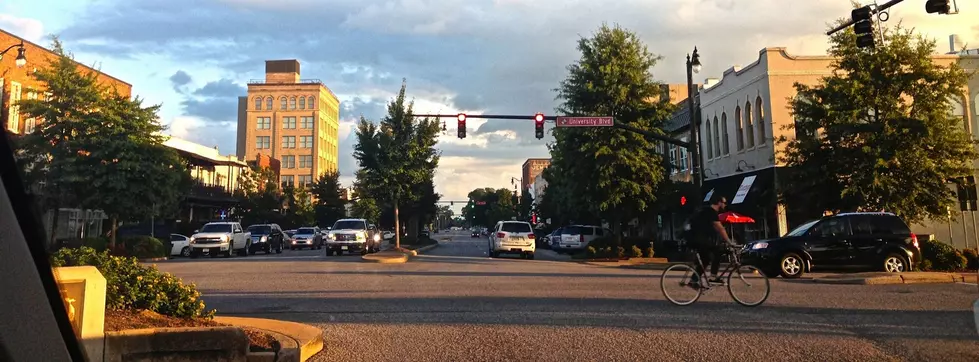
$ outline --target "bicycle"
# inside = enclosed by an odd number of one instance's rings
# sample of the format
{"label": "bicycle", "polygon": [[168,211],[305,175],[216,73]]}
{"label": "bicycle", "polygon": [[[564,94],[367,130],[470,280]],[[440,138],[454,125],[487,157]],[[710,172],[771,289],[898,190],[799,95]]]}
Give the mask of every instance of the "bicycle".
{"label": "bicycle", "polygon": [[[741,264],[740,253],[741,248],[727,247],[731,259],[727,266],[719,275],[719,279],[726,280],[727,289],[734,301],[744,306],[753,307],[762,304],[768,297],[770,293],[770,286],[768,278],[761,270],[754,266]],[[693,304],[706,292],[712,289],[717,283],[713,283],[706,277],[697,272],[696,265],[690,262],[673,264],[664,271],[661,277],[661,289],[665,297],[671,302],[680,306],[685,306]],[[756,302],[748,302],[732,288],[735,282],[745,284],[749,287],[757,287],[763,294]],[[672,293],[667,291],[667,286],[677,285],[682,290],[693,290],[693,295],[689,300],[679,299]],[[678,281],[672,280],[674,278],[667,275],[671,273],[683,272]],[[701,266],[701,270],[705,270],[700,256],[696,253],[696,263]],[[751,283],[747,278],[761,276],[758,281]]]}

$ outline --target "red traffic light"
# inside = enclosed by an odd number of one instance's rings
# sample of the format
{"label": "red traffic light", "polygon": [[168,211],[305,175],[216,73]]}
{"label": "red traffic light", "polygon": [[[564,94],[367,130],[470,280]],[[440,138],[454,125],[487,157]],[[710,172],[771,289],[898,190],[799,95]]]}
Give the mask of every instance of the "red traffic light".
{"label": "red traffic light", "polygon": [[681,206],[684,206],[686,204],[687,200],[685,196],[681,196],[680,201]]}
{"label": "red traffic light", "polygon": [[457,116],[458,121],[463,122],[467,121],[466,120],[466,114],[462,113],[459,113]]}
{"label": "red traffic light", "polygon": [[535,121],[538,123],[543,123],[545,118],[543,114],[541,113],[537,113],[534,117]]}

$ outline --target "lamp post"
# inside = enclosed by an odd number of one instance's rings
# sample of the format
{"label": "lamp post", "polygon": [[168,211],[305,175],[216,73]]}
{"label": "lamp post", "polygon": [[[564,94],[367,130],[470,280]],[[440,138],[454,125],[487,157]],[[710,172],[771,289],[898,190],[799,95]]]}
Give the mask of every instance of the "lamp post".
{"label": "lamp post", "polygon": [[693,73],[700,73],[701,65],[697,48],[695,46],[692,55],[687,54],[686,66],[688,86],[688,96],[690,127],[690,137],[688,153],[691,158],[692,177],[697,189],[698,202],[702,202],[700,195],[703,182],[703,173],[699,150],[699,141],[697,124],[699,119],[694,102],[697,98],[696,95],[697,89],[694,85],[693,80]]}
{"label": "lamp post", "polygon": [[26,56],[26,49],[24,46],[23,40],[18,44],[14,44],[2,51],[0,51],[0,60],[2,60],[4,54],[15,48],[18,48],[18,53],[15,59],[15,65],[18,67],[24,67],[27,61]]}

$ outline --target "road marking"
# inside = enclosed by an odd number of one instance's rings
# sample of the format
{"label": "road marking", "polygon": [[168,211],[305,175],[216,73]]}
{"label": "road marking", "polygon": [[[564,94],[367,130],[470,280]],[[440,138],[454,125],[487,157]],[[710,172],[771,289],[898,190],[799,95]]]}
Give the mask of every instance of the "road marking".
{"label": "road marking", "polygon": [[979,286],[979,284],[975,283],[962,282],[958,282],[955,284],[960,284],[974,286]]}

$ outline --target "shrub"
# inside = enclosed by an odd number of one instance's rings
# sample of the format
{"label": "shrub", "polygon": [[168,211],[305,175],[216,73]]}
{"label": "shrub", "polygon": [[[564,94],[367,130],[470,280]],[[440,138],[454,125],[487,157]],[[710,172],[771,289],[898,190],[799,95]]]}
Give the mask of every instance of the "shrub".
{"label": "shrub", "polygon": [[141,264],[136,257],[114,256],[105,251],[99,252],[89,246],[75,249],[62,249],[51,255],[51,262],[53,267],[70,266],[95,266],[107,280],[106,307],[117,310],[128,309],[133,310],[146,309],[165,315],[184,318],[199,318],[212,319],[216,310],[207,310],[194,284],[186,285],[179,279],[168,273],[161,272],[154,267]]}
{"label": "shrub", "polygon": [[614,256],[612,257],[621,258],[625,257],[626,251],[624,250],[626,249],[621,246],[620,246],[616,248],[616,252]]}
{"label": "shrub", "polygon": [[167,249],[161,240],[150,236],[125,236],[127,237],[122,237],[117,240],[117,245],[124,245],[125,249],[125,255],[142,259],[149,258],[154,258],[167,256]]}
{"label": "shrub", "polygon": [[[598,251],[609,247],[609,253],[602,257],[624,257],[626,254],[626,250],[630,250],[630,257],[632,257],[631,251],[633,247],[637,247],[641,250],[650,249],[652,248],[652,243],[650,239],[639,237],[623,237],[621,245],[616,245],[616,241],[614,237],[610,236],[603,236],[593,240],[587,245],[595,247]],[[622,251],[616,252],[618,253],[612,251],[619,247]],[[639,258],[639,255],[634,256]]]}
{"label": "shrub", "polygon": [[923,264],[918,266],[921,270],[951,271],[955,271],[960,270],[966,267],[967,260],[962,253],[950,245],[936,240],[924,240],[920,245],[923,261],[929,261],[929,268],[925,268]]}
{"label": "shrub", "polygon": [[589,258],[593,258],[597,256],[598,252],[595,247],[591,246],[588,246],[586,249],[586,253]]}
{"label": "shrub", "polygon": [[643,257],[651,258],[654,257],[654,249],[653,247],[649,247],[644,249],[643,250]]}
{"label": "shrub", "polygon": [[634,257],[638,258],[639,257],[643,257],[643,250],[639,247],[635,245],[633,245],[630,250],[629,257]]}
{"label": "shrub", "polygon": [[966,259],[967,261],[967,268],[971,270],[979,269],[979,249],[965,249],[961,252]]}

